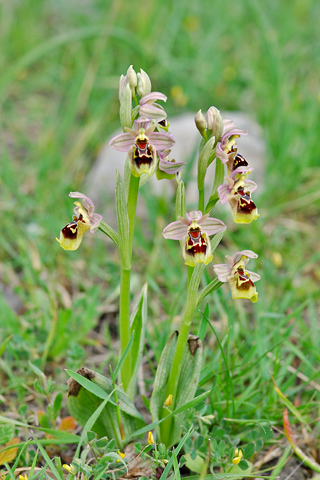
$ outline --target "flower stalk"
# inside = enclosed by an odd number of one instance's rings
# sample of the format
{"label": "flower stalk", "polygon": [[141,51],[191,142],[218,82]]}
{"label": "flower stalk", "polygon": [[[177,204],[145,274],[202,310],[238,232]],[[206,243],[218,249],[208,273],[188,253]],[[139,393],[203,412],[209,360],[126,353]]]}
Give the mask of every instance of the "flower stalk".
{"label": "flower stalk", "polygon": [[[129,186],[127,206],[129,227],[128,242],[129,267],[122,264],[120,286],[120,303],[119,318],[120,334],[121,356],[124,352],[130,339],[130,286],[131,264],[134,229],[140,177],[136,177],[131,174]],[[124,360],[121,370],[121,378],[124,390],[126,391],[132,375],[132,367],[129,354]]]}
{"label": "flower stalk", "polygon": [[[168,416],[170,412],[174,410],[178,383],[182,364],[183,355],[187,345],[187,341],[195,311],[197,306],[197,294],[200,282],[205,266],[203,263],[197,265],[194,269],[189,284],[187,294],[187,300],[180,328],[173,360],[165,395],[166,399],[171,394],[173,399],[172,404],[168,408],[163,410],[163,417]],[[160,426],[161,437],[161,441],[166,444],[170,444],[171,427],[173,419],[170,417],[162,422]]]}

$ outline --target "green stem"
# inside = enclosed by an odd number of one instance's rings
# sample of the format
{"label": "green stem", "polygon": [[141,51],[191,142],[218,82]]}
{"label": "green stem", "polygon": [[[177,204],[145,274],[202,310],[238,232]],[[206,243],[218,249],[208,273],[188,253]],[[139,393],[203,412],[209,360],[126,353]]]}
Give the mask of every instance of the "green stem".
{"label": "green stem", "polygon": [[[202,274],[204,268],[204,264],[198,265],[193,269],[193,273],[188,286],[187,299],[186,305],[179,333],[175,352],[167,385],[165,399],[171,394],[173,395],[173,401],[169,409],[164,409],[163,413],[163,417],[165,417],[174,409],[176,396],[180,373],[182,366],[183,355],[186,347],[189,333],[194,314],[197,306],[197,293]],[[164,444],[168,445],[170,441],[172,422],[173,420],[172,417],[164,421],[160,426],[161,436],[161,440]]]}
{"label": "green stem", "polygon": [[128,199],[127,205],[129,224],[129,255],[131,261],[132,253],[132,249],[134,229],[135,224],[136,210],[137,200],[138,196],[139,188],[140,177],[136,177],[131,174],[129,186]]}
{"label": "green stem", "polygon": [[191,266],[187,266],[188,278],[188,285],[189,285],[191,280],[194,269],[195,268]]}
{"label": "green stem", "polygon": [[204,206],[205,200],[204,191],[204,187],[200,187],[199,190],[199,197],[198,210],[201,210],[199,211],[204,212]]}
{"label": "green stem", "polygon": [[[130,270],[126,270],[122,268],[121,270],[120,291],[120,308],[119,315],[120,331],[120,335],[121,355],[123,354],[128,343],[130,339]],[[121,370],[121,379],[125,392],[128,385],[131,377],[131,368],[130,355],[127,355],[123,363]]]}
{"label": "green stem", "polygon": [[[121,356],[122,356],[127,346],[130,339],[130,278],[131,268],[127,269],[121,268],[120,295],[120,313],[119,317],[120,327],[120,334]],[[128,195],[127,207],[129,224],[129,235],[128,244],[130,263],[131,263],[133,239],[135,221],[137,200],[138,196],[140,177],[134,177],[131,173]],[[129,353],[124,360],[121,369],[121,379],[125,392],[127,388],[132,375],[131,355]]]}

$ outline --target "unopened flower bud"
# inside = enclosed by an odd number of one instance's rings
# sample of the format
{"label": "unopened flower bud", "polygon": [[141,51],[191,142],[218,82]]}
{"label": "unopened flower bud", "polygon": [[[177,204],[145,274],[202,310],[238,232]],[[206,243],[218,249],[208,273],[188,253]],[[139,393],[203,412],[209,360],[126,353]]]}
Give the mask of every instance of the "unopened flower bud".
{"label": "unopened flower bud", "polygon": [[199,131],[202,136],[205,136],[205,131],[207,128],[207,123],[205,118],[203,114],[202,113],[201,108],[197,113],[195,117],[195,124]]}
{"label": "unopened flower bud", "polygon": [[170,406],[172,403],[172,398],[173,398],[172,394],[169,394],[169,395],[165,401],[164,404],[165,408],[166,407]]}
{"label": "unopened flower bud", "polygon": [[133,97],[135,94],[135,90],[137,86],[137,75],[131,64],[127,71],[127,81],[128,81]]}
{"label": "unopened flower bud", "polygon": [[123,96],[126,86],[128,82],[127,80],[127,76],[122,75],[120,76],[119,85],[119,99],[120,103]]}
{"label": "unopened flower bud", "polygon": [[149,77],[146,72],[142,69],[140,69],[140,73],[137,74],[137,94],[142,97],[149,94],[151,91],[151,82]]}
{"label": "unopened flower bud", "polygon": [[125,87],[124,92],[120,101],[120,110],[119,112],[121,125],[124,130],[126,127],[131,128],[132,126],[132,120],[131,116],[132,106],[132,94],[129,83],[127,83]]}
{"label": "unopened flower bud", "polygon": [[213,135],[216,139],[218,141],[222,134],[223,130],[223,121],[220,112],[216,107],[212,106],[208,109],[205,119],[206,117],[207,126],[208,130],[211,130]]}
{"label": "unopened flower bud", "polygon": [[155,444],[154,436],[153,435],[151,431],[149,431],[148,434],[148,444],[151,445]]}

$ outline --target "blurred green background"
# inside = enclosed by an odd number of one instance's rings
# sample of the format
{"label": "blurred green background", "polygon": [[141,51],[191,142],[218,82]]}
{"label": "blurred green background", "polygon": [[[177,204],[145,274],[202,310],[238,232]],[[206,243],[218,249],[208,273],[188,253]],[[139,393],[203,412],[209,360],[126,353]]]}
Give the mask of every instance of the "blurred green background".
{"label": "blurred green background", "polygon": [[[87,234],[78,252],[64,252],[55,240],[61,228],[72,219],[72,202],[68,196],[69,191],[82,191],[83,182],[106,138],[118,127],[118,80],[131,64],[148,72],[155,90],[163,92],[169,97],[166,107],[169,116],[215,106],[222,110],[239,110],[250,114],[262,127],[266,146],[265,189],[258,202],[261,217],[254,224],[235,228],[229,218],[224,218],[230,227],[214,263],[222,262],[224,254],[248,247],[260,254],[254,269],[263,276],[258,285],[259,301],[253,308],[245,302],[232,302],[228,288],[220,290],[210,300],[210,313],[224,336],[230,327],[231,363],[250,361],[259,362],[252,371],[246,370],[240,390],[251,375],[264,380],[263,388],[273,397],[270,372],[275,362],[264,355],[272,348],[277,360],[285,358],[285,365],[277,364],[277,372],[287,394],[295,395],[304,386],[296,387],[294,378],[288,378],[286,367],[298,356],[305,374],[314,379],[319,362],[319,246],[320,154],[319,130],[320,82],[319,30],[320,4],[317,0],[215,0],[162,2],[63,0],[8,0],[1,3],[0,37],[1,161],[0,199],[1,217],[0,254],[0,314],[3,340],[12,334],[2,359],[4,392],[15,388],[21,400],[25,393],[27,359],[50,371],[60,372],[65,367],[78,368],[90,352],[91,363],[102,370],[114,353],[110,339],[116,336],[117,296],[119,281],[119,257],[99,231],[93,239]],[[152,235],[137,234],[133,294],[148,280],[150,285],[150,326],[148,339],[157,360],[169,333],[176,323],[184,304],[185,279],[181,275],[180,246],[162,239],[163,217],[169,222],[173,220],[174,205],[164,198],[149,198],[148,211]],[[212,269],[207,269],[207,280],[213,277]],[[166,266],[159,260],[165,256],[169,259]]]}

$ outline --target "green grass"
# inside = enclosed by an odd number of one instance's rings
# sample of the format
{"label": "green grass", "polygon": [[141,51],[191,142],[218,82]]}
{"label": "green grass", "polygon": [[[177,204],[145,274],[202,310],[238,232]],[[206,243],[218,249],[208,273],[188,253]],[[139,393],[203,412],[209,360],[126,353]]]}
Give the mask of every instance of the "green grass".
{"label": "green grass", "polygon": [[[52,2],[48,0],[27,0],[23,2],[2,2],[1,9],[0,97],[1,101],[0,203],[2,231],[0,238],[0,284],[19,298],[18,314],[0,294],[0,317],[2,342],[12,334],[1,357],[1,394],[7,401],[0,407],[8,414],[14,411],[19,419],[33,421],[33,408],[46,408],[48,400],[36,391],[31,404],[27,397],[34,388],[35,375],[28,365],[29,360],[55,379],[55,391],[66,391],[65,368],[76,369],[88,360],[93,367],[106,373],[109,363],[117,364],[117,349],[110,339],[116,325],[120,259],[98,231],[94,238],[85,238],[79,252],[63,252],[54,239],[72,215],[72,203],[67,195],[69,191],[82,190],[84,180],[105,140],[118,126],[118,77],[132,64],[149,72],[154,88],[168,95],[167,112],[172,115],[216,105],[220,109],[246,111],[261,124],[267,148],[265,189],[258,199],[260,219],[248,227],[235,228],[229,217],[222,218],[230,228],[216,254],[214,263],[220,263],[226,253],[247,248],[260,254],[251,269],[263,275],[258,285],[259,302],[253,306],[232,300],[226,286],[208,298],[209,318],[221,343],[221,350],[211,329],[207,327],[201,389],[213,388],[205,414],[215,415],[215,427],[222,428],[232,443],[237,437],[246,443],[252,421],[263,419],[280,428],[284,406],[274,390],[270,374],[291,403],[297,402],[299,412],[312,430],[312,441],[319,446],[319,391],[287,368],[293,364],[297,371],[318,383],[319,355],[319,215],[320,145],[318,139],[320,58],[318,54],[320,4],[315,0],[253,1],[152,2],[82,1],[80,9],[78,2]],[[178,326],[185,299],[186,279],[182,277],[179,245],[162,239],[161,229],[174,218],[174,204],[171,198],[154,198],[147,184],[142,195],[147,198],[148,232],[141,221],[135,239],[133,294],[137,294],[145,281],[149,282],[149,327],[147,337],[150,359],[156,365],[170,332]],[[171,98],[170,93],[178,85],[186,96],[188,102],[181,107],[178,96]],[[195,319],[194,332],[199,328],[206,302],[202,301]],[[291,413],[291,421],[298,434],[301,429],[300,423]],[[206,270],[206,281],[214,278],[210,265]],[[25,404],[29,406],[23,419],[18,409]]]}

